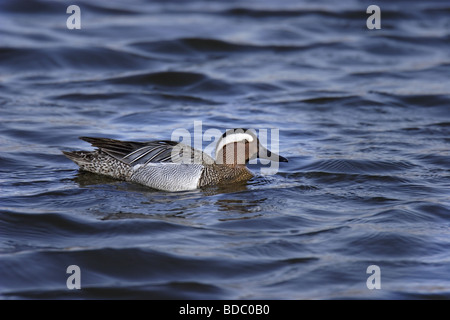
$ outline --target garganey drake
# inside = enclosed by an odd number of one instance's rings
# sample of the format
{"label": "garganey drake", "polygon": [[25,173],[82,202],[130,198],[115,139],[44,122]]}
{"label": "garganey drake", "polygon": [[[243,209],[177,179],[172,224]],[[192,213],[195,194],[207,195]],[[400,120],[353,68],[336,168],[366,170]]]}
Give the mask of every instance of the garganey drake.
{"label": "garganey drake", "polygon": [[123,141],[104,138],[80,137],[80,139],[88,142],[97,149],[93,151],[62,151],[66,156],[73,161],[83,170],[112,177],[118,179],[139,183],[155,189],[170,191],[178,191],[191,190],[211,185],[228,184],[243,182],[248,180],[254,176],[246,166],[249,160],[258,158],[287,163],[287,159],[271,152],[262,145],[256,135],[249,130],[241,129],[231,129],[223,134],[217,143],[215,153],[216,161],[208,155],[185,144],[173,141],[161,140],[157,141],[141,142]]}

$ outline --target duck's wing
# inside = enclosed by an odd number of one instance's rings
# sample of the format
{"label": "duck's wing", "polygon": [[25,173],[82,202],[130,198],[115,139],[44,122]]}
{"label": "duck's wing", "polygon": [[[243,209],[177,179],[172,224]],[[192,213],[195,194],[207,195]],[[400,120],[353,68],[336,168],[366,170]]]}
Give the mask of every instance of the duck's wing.
{"label": "duck's wing", "polygon": [[97,148],[118,160],[133,166],[139,164],[144,165],[150,163],[194,163],[202,152],[194,149],[186,145],[173,141],[162,140],[156,141],[143,142],[123,141],[105,138],[79,137],[83,140],[88,142],[93,146]]}

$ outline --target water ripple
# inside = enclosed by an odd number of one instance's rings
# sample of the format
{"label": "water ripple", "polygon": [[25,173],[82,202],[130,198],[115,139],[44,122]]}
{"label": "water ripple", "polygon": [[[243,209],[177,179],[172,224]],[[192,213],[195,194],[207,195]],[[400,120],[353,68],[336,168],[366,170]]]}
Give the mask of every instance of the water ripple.
{"label": "water ripple", "polygon": [[[367,9],[353,3],[285,1],[176,1],[126,2],[78,1],[82,14],[81,30],[67,30],[67,2],[7,0],[0,2],[1,35],[0,54],[0,224],[0,298],[17,299],[288,299],[437,299],[449,297],[449,220],[450,152],[448,28],[449,6],[441,1],[411,2],[407,11],[390,1],[381,1],[382,30],[366,30]],[[202,130],[241,127],[279,131],[265,143],[290,160],[275,169],[259,164],[249,166],[256,176],[246,184],[219,186],[184,192],[169,193],[81,171],[62,154],[62,150],[93,150],[78,136],[96,136],[139,141],[170,138],[175,129],[185,129],[193,135],[195,121],[202,121]],[[66,268],[74,263],[82,268],[82,291],[68,290]],[[367,266],[375,264],[381,268],[383,290],[367,290]]]}

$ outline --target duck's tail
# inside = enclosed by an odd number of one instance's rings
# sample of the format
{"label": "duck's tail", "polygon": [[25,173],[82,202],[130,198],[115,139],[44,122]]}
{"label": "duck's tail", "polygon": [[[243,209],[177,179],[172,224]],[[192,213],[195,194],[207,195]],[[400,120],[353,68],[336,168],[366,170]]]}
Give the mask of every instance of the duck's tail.
{"label": "duck's tail", "polygon": [[82,167],[91,163],[92,163],[93,159],[93,155],[91,155],[95,152],[75,151],[62,151],[63,154],[68,158],[74,162],[81,167]]}
{"label": "duck's tail", "polygon": [[122,162],[99,150],[93,151],[62,151],[64,155],[77,164],[80,168],[82,170],[105,175],[119,179],[127,180],[131,177],[132,173],[132,169],[129,165]]}

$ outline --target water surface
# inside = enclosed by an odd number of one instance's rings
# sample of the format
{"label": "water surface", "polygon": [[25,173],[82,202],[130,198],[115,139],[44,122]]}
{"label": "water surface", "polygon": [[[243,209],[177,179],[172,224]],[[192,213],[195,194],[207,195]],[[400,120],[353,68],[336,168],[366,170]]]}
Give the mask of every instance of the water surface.
{"label": "water surface", "polygon": [[[313,1],[134,1],[81,1],[81,30],[66,29],[68,1],[4,1],[0,3],[0,298],[5,299],[108,299],[112,298],[185,299],[405,299],[450,298],[450,64],[449,3],[445,1],[378,2],[382,12],[381,30],[366,29],[368,1]],[[170,138],[173,131],[181,127],[194,133],[194,121],[202,121],[202,130],[234,128],[279,129],[279,152],[290,160],[282,164],[275,175],[262,174],[259,166],[251,166],[257,176],[245,185],[169,193],[76,170],[77,166],[62,155],[61,150],[90,149],[78,136],[97,136],[140,141]],[[68,265],[78,265],[81,270],[81,290],[69,290],[66,285]],[[381,289],[369,290],[366,284],[369,265],[379,265],[381,272]]]}

